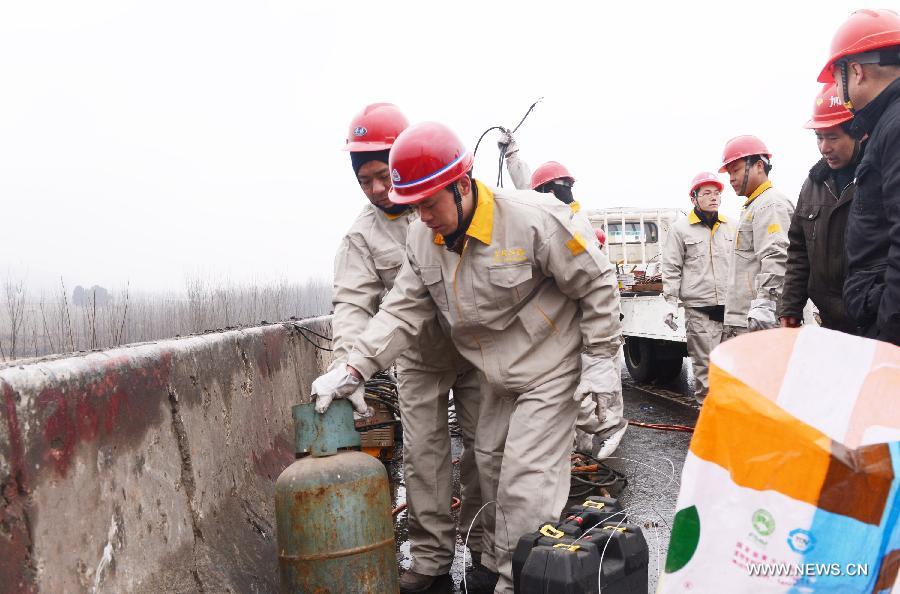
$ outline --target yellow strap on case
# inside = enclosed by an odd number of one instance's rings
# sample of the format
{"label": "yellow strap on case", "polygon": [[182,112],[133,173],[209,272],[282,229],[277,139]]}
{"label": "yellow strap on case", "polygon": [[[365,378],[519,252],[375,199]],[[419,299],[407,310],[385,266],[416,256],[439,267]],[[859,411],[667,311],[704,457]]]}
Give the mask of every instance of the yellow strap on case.
{"label": "yellow strap on case", "polygon": [[551,525],[547,524],[540,529],[540,534],[549,537],[558,539],[564,537],[564,532],[561,531],[554,528]]}

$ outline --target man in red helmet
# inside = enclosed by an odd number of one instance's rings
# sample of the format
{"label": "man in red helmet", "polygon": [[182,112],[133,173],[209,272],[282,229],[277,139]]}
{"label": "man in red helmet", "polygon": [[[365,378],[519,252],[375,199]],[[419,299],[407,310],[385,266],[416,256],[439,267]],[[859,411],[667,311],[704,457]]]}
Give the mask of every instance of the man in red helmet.
{"label": "man in red helmet", "polygon": [[498,144],[505,158],[508,171],[516,188],[521,190],[530,189],[543,193],[551,193],[564,204],[574,204],[572,212],[578,212],[579,207],[573,196],[572,190],[575,180],[566,167],[555,161],[548,161],[537,168],[532,175],[527,164],[519,157],[519,147],[511,131],[504,130]]}
{"label": "man in red helmet", "polygon": [[799,327],[803,319],[803,308],[810,298],[818,309],[823,327],[855,334],[856,326],[845,311],[842,294],[846,273],[845,236],[848,216],[855,193],[855,172],[863,153],[862,144],[847,133],[852,116],[838,96],[834,84],[826,84],[817,96],[812,117],[805,127],[814,131],[822,159],[813,166],[801,190],[788,234],[789,244],[784,289],[779,306],[779,319],[783,327]]}
{"label": "man in red helmet", "polygon": [[733,244],[733,254],[727,289],[722,341],[746,332],[777,327],[776,304],[783,288],[788,243],[787,232],[794,209],[788,198],[774,187],[768,177],[771,167],[771,154],[762,141],[754,136],[747,135],[734,138],[727,142],[723,154],[723,163],[719,171],[728,173],[731,186],[738,196],[746,197]]}
{"label": "man in red helmet", "polygon": [[571,210],[560,201],[491,189],[471,177],[473,158],[452,131],[440,124],[428,122],[407,128],[394,144],[390,157],[393,186],[390,196],[395,203],[415,205],[421,219],[410,226],[405,262],[383,306],[356,341],[345,369],[332,371],[329,381],[316,380],[313,391],[319,397],[345,397],[365,378],[420,339],[422,326],[436,317],[451,336],[459,352],[483,373],[483,397],[475,446],[484,500],[497,502],[485,508],[486,526],[494,526],[492,558],[485,549],[483,563],[501,575],[495,592],[513,593],[511,555],[520,537],[542,522],[557,521],[568,496],[572,438],[581,399],[590,398],[602,406],[616,398],[622,386],[615,381],[621,335],[618,295],[612,267],[591,236],[587,238],[572,221]]}
{"label": "man in red helmet", "polygon": [[694,207],[688,217],[678,219],[671,227],[662,256],[662,270],[664,294],[667,300],[674,305],[680,300],[685,306],[687,348],[692,362],[695,385],[694,397],[701,405],[708,391],[708,370],[710,353],[722,340],[726,291],[733,246],[733,231],[725,216],[718,214],[723,186],[714,172],[702,172],[694,177],[689,194]]}
{"label": "man in red helmet", "polygon": [[856,170],[856,195],[847,222],[846,243],[848,275],[844,285],[844,306],[862,335],[900,345],[900,15],[890,10],[860,10],[853,13],[833,36],[830,59],[820,73],[819,81],[825,83],[836,81],[838,94],[855,116],[848,129],[854,138],[861,139],[868,135],[867,148]]}
{"label": "man in red helmet", "polygon": [[[451,443],[448,428],[448,393],[452,390],[456,414],[463,437],[463,450],[460,456],[461,507],[459,518],[464,535],[481,504],[479,482],[474,459],[474,438],[480,402],[480,388],[476,370],[460,356],[435,319],[424,324],[419,341],[396,357],[400,408],[403,431],[404,471],[412,568],[401,576],[401,592],[425,592],[439,576],[448,574],[455,555],[456,529],[450,513],[452,496]],[[335,257],[333,300],[333,343],[335,359],[332,368],[344,369],[354,338],[361,333],[378,310],[383,295],[391,289],[404,258],[407,231],[417,217],[410,206],[393,204],[387,196],[392,184],[387,159],[394,140],[409,124],[395,105],[380,103],[368,106],[351,121],[346,146],[357,181],[369,201],[343,239]],[[469,542],[474,564],[479,563],[482,546],[481,522],[475,522]],[[358,412],[367,409],[360,390],[354,397]],[[395,362],[386,359],[383,368]]]}

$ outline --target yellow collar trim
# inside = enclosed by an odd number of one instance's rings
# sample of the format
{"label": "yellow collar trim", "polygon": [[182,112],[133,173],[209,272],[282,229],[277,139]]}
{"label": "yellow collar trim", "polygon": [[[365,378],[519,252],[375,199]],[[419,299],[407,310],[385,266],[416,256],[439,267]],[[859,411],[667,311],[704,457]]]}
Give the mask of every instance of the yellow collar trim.
{"label": "yellow collar trim", "polygon": [[580,203],[579,205],[578,201],[573,201],[573,202],[569,204],[570,208],[571,209],[573,214],[575,214],[579,212],[581,208]]}
{"label": "yellow collar trim", "polygon": [[[494,205],[494,196],[491,190],[479,181],[475,180],[477,188],[478,200],[472,220],[466,233],[466,235],[480,241],[486,245],[491,245],[493,225]],[[440,233],[434,233],[434,243],[438,245],[444,245],[444,238]]]}
{"label": "yellow collar trim", "polygon": [[772,181],[768,180],[760,185],[747,199],[744,205],[746,208],[754,200],[764,192],[772,187],[773,187]]}
{"label": "yellow collar trim", "polygon": [[[689,214],[688,217],[689,224],[697,224],[702,222],[693,209],[692,209]],[[719,222],[728,222],[726,217],[718,213],[717,217]]]}

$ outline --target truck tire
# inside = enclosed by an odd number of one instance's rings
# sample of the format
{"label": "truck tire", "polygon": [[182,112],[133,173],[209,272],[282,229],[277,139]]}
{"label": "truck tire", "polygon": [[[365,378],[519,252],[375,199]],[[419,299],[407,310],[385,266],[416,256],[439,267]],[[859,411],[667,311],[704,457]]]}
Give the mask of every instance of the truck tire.
{"label": "truck tire", "polygon": [[674,381],[680,376],[683,365],[683,358],[657,358],[656,363],[656,384],[668,384]]}
{"label": "truck tire", "polygon": [[654,349],[651,341],[647,339],[632,337],[625,337],[624,354],[626,366],[633,380],[639,383],[650,383],[656,378],[656,359]]}

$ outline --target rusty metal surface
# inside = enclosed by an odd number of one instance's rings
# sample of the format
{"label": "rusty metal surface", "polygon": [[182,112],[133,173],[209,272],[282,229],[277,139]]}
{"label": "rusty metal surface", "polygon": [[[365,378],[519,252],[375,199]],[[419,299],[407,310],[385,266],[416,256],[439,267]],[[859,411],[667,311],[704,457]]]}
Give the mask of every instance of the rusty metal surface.
{"label": "rusty metal surface", "polygon": [[372,592],[399,592],[387,472],[381,463],[366,454],[350,451],[327,457],[307,457],[298,460],[284,471],[276,483],[276,521],[278,534],[281,587],[283,592],[307,592],[360,594]]}

